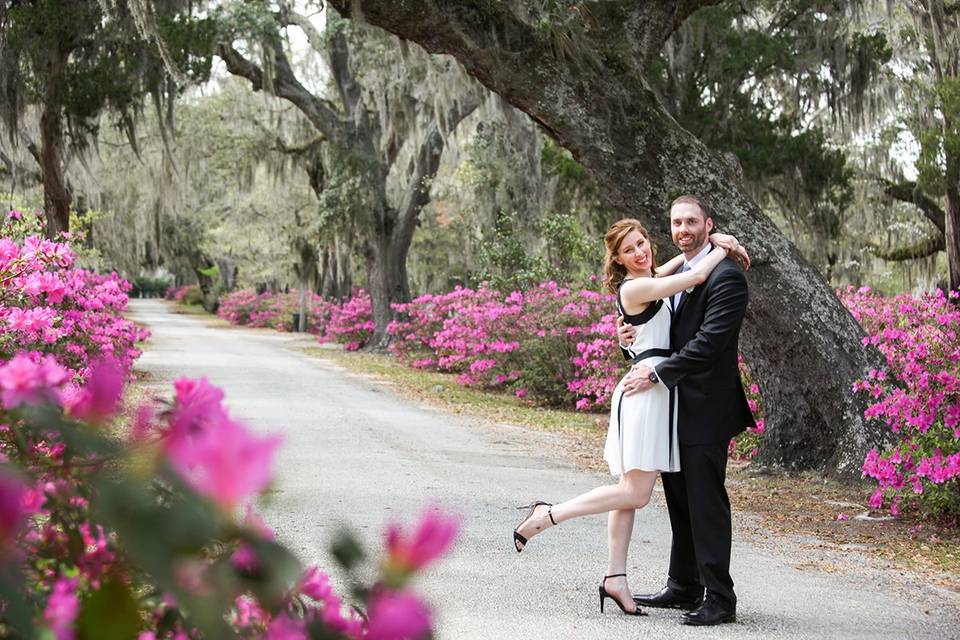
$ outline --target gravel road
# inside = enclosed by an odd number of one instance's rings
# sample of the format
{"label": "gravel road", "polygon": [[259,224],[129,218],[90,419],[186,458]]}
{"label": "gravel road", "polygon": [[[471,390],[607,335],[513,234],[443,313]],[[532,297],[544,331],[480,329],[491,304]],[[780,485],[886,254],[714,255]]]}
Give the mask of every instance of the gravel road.
{"label": "gravel road", "polygon": [[[558,501],[610,480],[609,476],[581,471],[555,457],[560,437],[508,425],[495,425],[421,406],[397,395],[389,385],[350,373],[325,360],[303,354],[302,348],[312,343],[309,337],[259,330],[220,327],[203,318],[176,314],[162,301],[133,300],[130,316],[149,327],[154,336],[136,366],[163,390],[178,376],[205,377],[226,391],[230,412],[260,432],[283,434],[274,493],[258,510],[284,541],[307,562],[333,568],[326,549],[331,538],[345,521],[372,548],[379,546],[383,524],[392,519],[411,521],[425,502],[433,500],[464,515],[464,530],[455,551],[417,585],[437,610],[437,640],[474,639],[500,640],[653,638],[780,639],[860,638],[960,638],[960,593],[925,583],[909,572],[889,569],[853,550],[824,551],[813,539],[765,535],[757,519],[738,513],[735,521],[732,571],[739,599],[738,622],[708,629],[680,626],[678,611],[650,610],[650,617],[626,618],[610,602],[605,614],[598,612],[597,584],[605,568],[605,517],[598,516],[568,522],[532,540],[522,555],[513,550],[510,533],[521,516],[514,506],[536,498]],[[671,534],[661,493],[638,515],[628,567],[634,591],[659,590],[665,576]]]}

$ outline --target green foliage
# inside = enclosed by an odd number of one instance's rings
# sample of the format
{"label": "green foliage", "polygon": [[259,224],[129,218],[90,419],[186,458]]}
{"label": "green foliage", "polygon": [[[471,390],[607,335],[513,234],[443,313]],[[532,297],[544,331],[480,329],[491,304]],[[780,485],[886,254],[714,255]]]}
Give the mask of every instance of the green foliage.
{"label": "green foliage", "polygon": [[229,2],[222,8],[218,8],[217,21],[222,35],[229,37],[247,37],[256,42],[275,41],[277,37],[277,24],[270,7],[269,3],[251,2]]}
{"label": "green foliage", "polygon": [[573,158],[569,151],[562,147],[550,137],[544,136],[541,154],[541,160],[544,170],[551,174],[556,176],[565,181],[580,183],[588,182],[589,178],[583,166]]}
{"label": "green foliage", "polygon": [[141,624],[137,604],[129,586],[119,579],[112,579],[102,584],[100,589],[92,593],[83,600],[77,621],[78,637],[103,640],[126,640],[137,635]]}
{"label": "green foliage", "polygon": [[214,265],[207,267],[201,267],[196,269],[197,273],[202,276],[209,278],[214,278],[219,277],[220,273],[219,265]]}
{"label": "green foliage", "polygon": [[[97,2],[67,2],[63,0],[36,0],[13,4],[6,13],[5,37],[0,42],[0,76],[6,89],[0,97],[0,109],[9,128],[15,128],[23,108],[29,104],[41,103],[62,113],[75,146],[82,147],[88,135],[97,133],[99,114],[108,109],[120,115],[121,126],[129,127],[134,114],[142,110],[143,99],[150,91],[159,91],[167,72],[154,44],[145,40],[124,3],[119,3],[108,13],[104,8],[111,5]],[[183,65],[181,71],[189,81],[204,81],[209,77],[214,29],[212,19],[167,13],[160,10],[159,28],[174,61]]]}
{"label": "green foliage", "polygon": [[[823,240],[837,238],[845,210],[852,200],[852,172],[847,166],[846,151],[829,140],[826,131],[836,123],[860,119],[864,92],[891,56],[891,47],[883,31],[860,31],[846,3],[815,1],[799,3],[782,0],[756,0],[703,8],[685,21],[669,41],[659,63],[651,70],[650,79],[677,120],[713,150],[734,153],[740,164],[749,187],[761,204],[774,205],[790,218],[801,221],[812,235]],[[824,101],[829,108],[829,118],[822,116]]]}
{"label": "green foliage", "polygon": [[542,220],[539,226],[539,235],[544,239],[548,278],[566,283],[581,280],[596,270],[603,247],[598,240],[589,236],[583,229],[575,216],[568,214],[555,214]]}
{"label": "green foliage", "polygon": [[548,332],[544,337],[532,335],[520,341],[520,347],[511,354],[512,360],[522,364],[522,380],[514,385],[526,389],[528,397],[548,407],[572,406],[575,398],[568,389],[567,381],[573,379],[575,375],[573,360],[578,355],[574,342],[567,337]]}
{"label": "green foliage", "polygon": [[[553,280],[564,284],[582,280],[594,270],[601,254],[601,250],[596,241],[586,234],[575,217],[568,214],[555,214],[535,223],[531,229],[517,230],[514,216],[503,214],[498,217],[493,236],[485,240],[480,247],[478,281],[488,283],[492,288],[506,292],[530,288],[546,280]],[[541,250],[531,249],[530,237],[543,241]]]}
{"label": "green foliage", "polygon": [[490,287],[502,291],[522,290],[546,279],[547,266],[543,258],[531,253],[523,236],[514,229],[509,215],[505,214],[498,217],[493,237],[483,242],[480,247],[479,266],[477,277],[479,281],[488,283]]}
{"label": "green foliage", "polygon": [[[960,77],[945,77],[933,84],[931,96],[940,116],[931,121],[919,134],[921,150],[917,163],[918,181],[928,193],[940,196],[944,194],[947,186],[945,181],[946,163],[948,158],[957,159],[960,155]],[[951,125],[948,129],[947,122]]]}
{"label": "green foliage", "polygon": [[133,287],[130,293],[130,297],[143,298],[147,298],[162,297],[166,291],[173,283],[171,279],[167,277],[159,277],[155,278],[147,276],[136,276],[131,280]]}

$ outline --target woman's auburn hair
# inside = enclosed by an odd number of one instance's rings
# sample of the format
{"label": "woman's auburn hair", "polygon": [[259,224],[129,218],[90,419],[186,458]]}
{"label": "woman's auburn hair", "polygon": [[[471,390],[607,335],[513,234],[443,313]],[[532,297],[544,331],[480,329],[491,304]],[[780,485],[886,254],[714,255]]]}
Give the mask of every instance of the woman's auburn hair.
{"label": "woman's auburn hair", "polygon": [[603,265],[604,277],[603,284],[611,292],[615,294],[627,275],[627,270],[623,265],[615,261],[616,256],[626,236],[637,230],[650,244],[653,257],[651,264],[651,273],[656,266],[655,257],[656,253],[648,232],[638,220],[631,218],[625,218],[614,222],[604,235],[604,242],[606,251]]}

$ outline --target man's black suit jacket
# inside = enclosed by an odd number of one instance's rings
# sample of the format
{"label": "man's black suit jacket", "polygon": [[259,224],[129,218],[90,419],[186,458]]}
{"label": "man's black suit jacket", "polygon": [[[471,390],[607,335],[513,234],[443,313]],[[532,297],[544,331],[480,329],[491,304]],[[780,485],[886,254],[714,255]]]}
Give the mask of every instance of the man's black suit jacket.
{"label": "man's black suit jacket", "polygon": [[684,294],[672,318],[671,331],[671,348],[675,353],[655,367],[662,384],[675,391],[679,409],[678,430],[680,442],[687,445],[710,444],[725,442],[755,423],[742,386],[738,364],[738,339],[748,300],[747,284],[742,269],[729,258],[717,266],[703,284]]}

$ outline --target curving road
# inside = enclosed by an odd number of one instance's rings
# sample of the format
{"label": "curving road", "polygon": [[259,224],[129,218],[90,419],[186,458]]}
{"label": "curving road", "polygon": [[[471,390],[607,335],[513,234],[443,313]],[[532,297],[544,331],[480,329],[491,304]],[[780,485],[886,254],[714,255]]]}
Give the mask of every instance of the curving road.
{"label": "curving road", "polygon": [[[162,301],[132,300],[129,314],[154,333],[138,365],[160,389],[169,390],[169,382],[178,376],[206,377],[225,390],[231,413],[259,431],[283,433],[275,488],[259,512],[303,561],[333,568],[326,546],[345,521],[373,548],[379,547],[383,523],[389,520],[413,521],[421,505],[433,499],[464,514],[465,527],[454,553],[416,585],[437,608],[437,639],[523,640],[649,638],[788,639],[854,638],[960,638],[960,593],[922,583],[909,573],[887,569],[854,552],[816,550],[811,539],[765,536],[755,519],[737,514],[732,568],[739,599],[738,622],[710,629],[680,626],[676,611],[650,610],[650,617],[632,618],[621,615],[612,604],[600,615],[596,588],[605,566],[605,518],[600,516],[568,522],[532,540],[522,555],[513,550],[509,535],[520,516],[514,506],[533,498],[560,500],[608,481],[610,477],[581,471],[548,455],[558,448],[557,436],[504,425],[493,425],[419,406],[392,393],[388,385],[348,373],[325,359],[306,356],[300,348],[313,343],[310,337],[218,326],[202,318],[176,314]],[[662,585],[669,548],[669,526],[661,494],[638,515],[629,569],[634,590],[656,590]]]}

